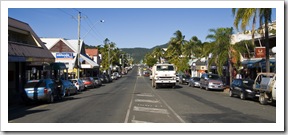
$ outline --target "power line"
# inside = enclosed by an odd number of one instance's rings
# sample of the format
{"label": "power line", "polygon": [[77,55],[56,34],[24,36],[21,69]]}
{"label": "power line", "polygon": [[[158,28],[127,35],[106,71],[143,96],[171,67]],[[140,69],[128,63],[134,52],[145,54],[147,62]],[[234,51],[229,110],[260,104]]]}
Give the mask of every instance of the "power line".
{"label": "power line", "polygon": [[76,18],[71,14],[70,14],[62,9],[60,8],[57,9],[59,10],[71,17],[77,22],[78,22]]}

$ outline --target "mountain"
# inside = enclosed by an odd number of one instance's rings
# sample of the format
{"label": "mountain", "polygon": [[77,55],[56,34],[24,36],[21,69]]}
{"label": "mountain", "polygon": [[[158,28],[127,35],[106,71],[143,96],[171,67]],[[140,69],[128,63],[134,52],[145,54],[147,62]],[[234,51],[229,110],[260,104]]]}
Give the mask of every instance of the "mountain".
{"label": "mountain", "polygon": [[[138,47],[134,48],[118,48],[121,50],[124,52],[125,52],[131,55],[131,57],[135,58],[134,59],[134,63],[140,63],[140,61],[144,59],[145,55],[149,52],[152,52],[155,48],[159,47],[162,48],[166,48],[168,47],[168,43],[161,45],[157,45],[154,47],[149,49],[147,48],[142,48]],[[85,47],[86,49],[91,48],[96,48],[96,46],[90,45],[85,45]]]}
{"label": "mountain", "polygon": [[152,52],[155,48],[159,47],[162,48],[166,48],[168,47],[168,43],[162,45],[158,45],[154,47],[149,49],[145,48],[121,48],[122,51],[127,53],[131,55],[131,57],[135,58],[134,59],[134,63],[140,63],[140,61],[144,59],[145,55],[149,52]]}

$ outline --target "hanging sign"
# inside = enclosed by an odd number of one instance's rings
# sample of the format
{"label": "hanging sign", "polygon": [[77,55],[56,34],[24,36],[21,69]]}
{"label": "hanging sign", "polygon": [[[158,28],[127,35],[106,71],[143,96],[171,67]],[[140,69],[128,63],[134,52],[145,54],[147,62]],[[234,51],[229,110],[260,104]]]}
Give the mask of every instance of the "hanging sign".
{"label": "hanging sign", "polygon": [[255,47],[255,58],[265,58],[266,54],[266,48],[264,47]]}

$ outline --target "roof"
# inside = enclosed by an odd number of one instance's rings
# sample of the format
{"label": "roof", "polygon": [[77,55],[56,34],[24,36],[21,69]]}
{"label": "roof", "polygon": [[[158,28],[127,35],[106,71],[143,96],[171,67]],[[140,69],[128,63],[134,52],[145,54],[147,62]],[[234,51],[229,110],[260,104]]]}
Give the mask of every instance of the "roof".
{"label": "roof", "polygon": [[[30,24],[25,23],[15,19],[9,17],[8,20],[8,27],[26,31],[33,37],[37,45],[33,45],[20,43],[11,41],[8,41],[8,56],[10,57],[11,55],[12,60],[9,57],[9,61],[34,61],[49,62],[54,62],[55,58],[54,57],[44,44],[43,44],[41,40],[29,25]],[[13,58],[17,57],[22,57],[21,60],[19,59],[13,59]],[[20,32],[14,31],[15,32],[19,33]]]}
{"label": "roof", "polygon": [[92,56],[97,56],[98,54],[98,49],[97,48],[95,49],[85,49],[87,55]]}
{"label": "roof", "polygon": [[[41,38],[41,39],[45,44],[45,46],[49,49],[50,49],[57,44],[60,40],[62,41],[68,46],[75,52],[78,52],[78,41],[77,39],[73,39],[57,38]],[[84,43],[84,41],[82,40],[80,40],[80,47],[81,49]]]}

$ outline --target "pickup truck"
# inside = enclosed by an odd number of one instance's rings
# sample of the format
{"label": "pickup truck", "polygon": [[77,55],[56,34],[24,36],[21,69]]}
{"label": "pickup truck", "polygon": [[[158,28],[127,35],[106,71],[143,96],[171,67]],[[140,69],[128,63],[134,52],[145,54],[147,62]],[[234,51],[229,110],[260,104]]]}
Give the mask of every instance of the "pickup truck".
{"label": "pickup truck", "polygon": [[253,90],[258,91],[260,93],[259,98],[259,102],[264,105],[268,103],[268,101],[271,102],[276,101],[276,73],[258,73],[253,85]]}

